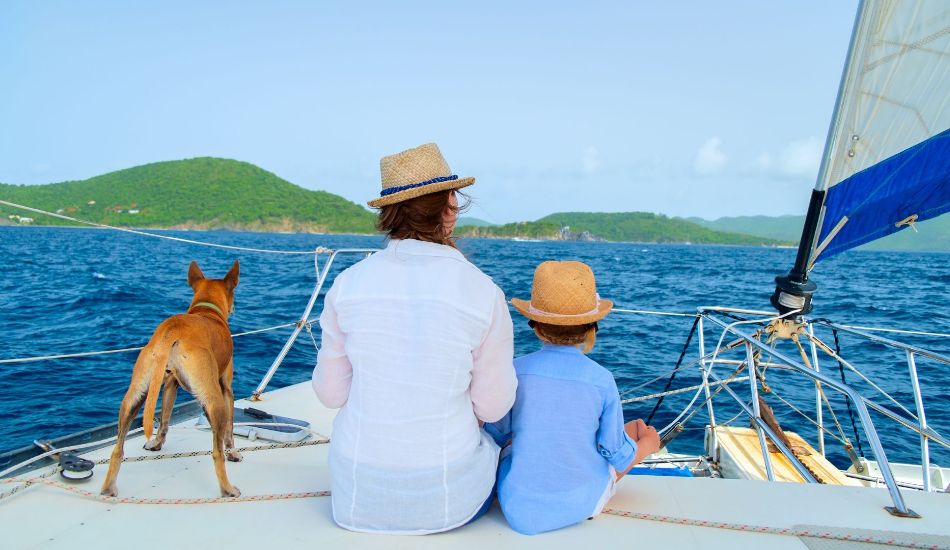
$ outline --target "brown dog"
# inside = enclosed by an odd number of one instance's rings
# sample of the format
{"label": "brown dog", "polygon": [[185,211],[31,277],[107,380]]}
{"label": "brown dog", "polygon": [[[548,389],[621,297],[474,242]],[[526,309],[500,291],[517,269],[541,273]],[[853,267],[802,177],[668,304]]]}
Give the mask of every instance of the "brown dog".
{"label": "brown dog", "polygon": [[[224,279],[206,279],[195,261],[189,266],[188,281],[195,294],[187,313],[170,317],[159,325],[148,343],[139,354],[133,370],[130,385],[120,405],[117,442],[111,456],[109,469],[101,490],[102,495],[117,496],[116,479],[123,456],[125,437],[144,400],[143,428],[147,441],[144,448],[158,451],[164,443],[177,391],[179,385],[192,394],[203,406],[212,430],[213,442],[212,456],[222,496],[240,496],[240,491],[229,482],[224,465],[224,454],[231,461],[241,461],[240,455],[233,450],[233,393],[231,386],[233,376],[232,339],[227,321],[228,315],[233,312],[234,290],[239,280],[239,265],[236,260]],[[162,385],[164,389],[159,429],[155,437],[151,437],[157,400]]]}

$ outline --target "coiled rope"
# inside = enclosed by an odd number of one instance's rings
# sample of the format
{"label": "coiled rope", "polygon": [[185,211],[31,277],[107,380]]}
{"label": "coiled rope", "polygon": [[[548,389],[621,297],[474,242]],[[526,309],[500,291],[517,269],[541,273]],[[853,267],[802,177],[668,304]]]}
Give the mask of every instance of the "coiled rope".
{"label": "coiled rope", "polygon": [[249,252],[291,255],[316,255],[333,253],[332,249],[320,246],[312,250],[300,251],[263,249],[219,244],[193,240],[119,227],[89,221],[10,202],[0,199],[0,204],[81,224],[143,236],[190,244],[230,250]]}

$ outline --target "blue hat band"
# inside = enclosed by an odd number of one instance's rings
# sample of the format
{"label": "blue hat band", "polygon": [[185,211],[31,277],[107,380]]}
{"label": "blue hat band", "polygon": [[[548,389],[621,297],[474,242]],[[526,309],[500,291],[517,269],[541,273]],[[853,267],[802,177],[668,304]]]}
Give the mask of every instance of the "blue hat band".
{"label": "blue hat band", "polygon": [[381,191],[380,196],[383,197],[399,192],[432,184],[455,180],[459,179],[457,175],[451,175],[449,176],[439,177],[428,180],[422,182],[387,188]]}

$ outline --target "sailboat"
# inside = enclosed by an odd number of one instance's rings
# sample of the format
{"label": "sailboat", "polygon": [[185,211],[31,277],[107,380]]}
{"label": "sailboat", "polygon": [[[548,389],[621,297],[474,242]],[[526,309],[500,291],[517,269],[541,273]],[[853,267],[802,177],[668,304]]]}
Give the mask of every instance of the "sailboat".
{"label": "sailboat", "polygon": [[[645,547],[739,547],[814,548],[831,544],[884,544],[912,548],[950,548],[950,471],[930,464],[929,445],[950,446],[950,440],[928,425],[915,367],[918,358],[950,365],[950,358],[885,337],[879,332],[810,317],[817,286],[809,275],[816,262],[950,210],[950,4],[940,0],[897,1],[867,0],[860,5],[816,188],[813,193],[794,267],[777,279],[772,311],[717,307],[699,307],[676,371],[693,369],[703,380],[697,387],[670,388],[655,396],[628,397],[628,401],[685,393],[693,399],[662,432],[663,449],[645,462],[646,469],[688,471],[691,476],[640,476],[635,482],[623,481],[600,518],[530,539],[509,529],[497,507],[475,524],[434,536],[410,538],[367,535],[338,529],[331,521],[327,453],[334,412],[317,404],[308,382],[268,391],[268,384],[296,338],[311,325],[318,298],[338,257],[371,253],[366,249],[317,250],[316,258],[324,257],[314,289],[292,334],[251,396],[234,404],[248,415],[241,432],[250,439],[243,451],[254,456],[228,469],[245,494],[237,498],[208,498],[217,488],[207,473],[207,434],[200,431],[201,411],[193,404],[180,406],[173,417],[173,436],[159,455],[142,450],[143,435],[133,432],[128,441],[121,497],[103,497],[84,479],[106,466],[113,438],[108,428],[69,436],[50,442],[45,449],[26,449],[0,457],[0,519],[4,547],[172,547],[177,545],[227,547],[314,545],[367,547],[484,546],[502,547],[636,544]],[[904,353],[915,404],[881,405],[893,396],[868,396],[821,368],[830,364],[866,376],[820,335],[820,331],[851,334]],[[773,368],[800,377],[815,386],[815,437],[787,431],[771,416],[766,373]],[[842,394],[871,453],[870,459],[858,455],[849,436],[841,437],[853,465],[843,471],[826,459],[825,436],[834,433],[822,415],[832,413],[828,393]],[[887,460],[888,441],[881,439],[870,414],[872,410],[920,436],[921,465],[894,465]],[[675,454],[676,436],[700,412],[708,417],[703,455]],[[750,427],[738,426],[716,414],[723,401],[738,409]],[[694,337],[699,353],[686,354]]]}

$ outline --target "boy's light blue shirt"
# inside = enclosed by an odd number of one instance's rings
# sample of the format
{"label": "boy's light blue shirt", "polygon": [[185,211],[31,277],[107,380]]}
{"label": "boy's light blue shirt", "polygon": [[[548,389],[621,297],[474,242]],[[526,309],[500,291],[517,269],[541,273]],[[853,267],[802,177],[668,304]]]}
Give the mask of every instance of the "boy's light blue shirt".
{"label": "boy's light blue shirt", "polygon": [[534,534],[574,524],[591,516],[610,482],[610,464],[618,471],[626,470],[636,454],[636,443],[625,434],[622,409],[616,384],[611,373],[573,346],[546,345],[540,351],[517,358],[514,362],[518,378],[517,398],[512,409],[501,421],[484,426],[501,446],[511,439],[510,453],[500,462],[498,478],[498,497],[505,516],[512,528],[521,533]]}

